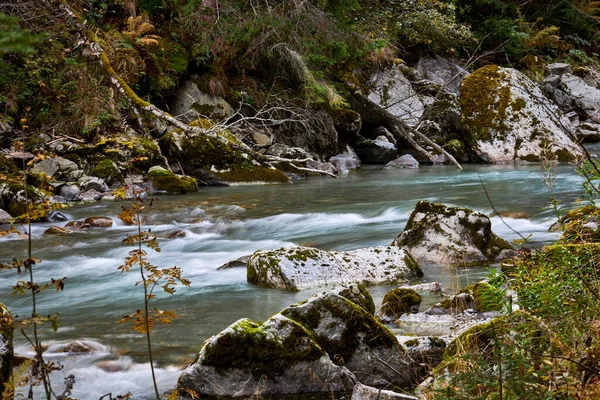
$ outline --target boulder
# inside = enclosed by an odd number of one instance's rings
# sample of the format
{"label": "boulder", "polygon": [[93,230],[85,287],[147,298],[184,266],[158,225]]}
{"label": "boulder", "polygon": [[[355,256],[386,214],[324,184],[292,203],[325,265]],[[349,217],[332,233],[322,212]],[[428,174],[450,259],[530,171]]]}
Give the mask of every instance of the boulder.
{"label": "boulder", "polygon": [[332,117],[334,122],[334,126],[341,140],[348,141],[353,139],[359,132],[362,126],[362,119],[360,114],[353,110],[346,108],[340,108],[332,110]]}
{"label": "boulder", "polygon": [[331,116],[324,110],[312,111],[307,120],[303,121],[291,121],[272,127],[272,133],[274,138],[274,142],[284,144],[291,147],[299,147],[319,156],[321,158],[325,158],[333,155],[339,152],[338,134],[334,126],[334,122]]}
{"label": "boulder", "polygon": [[405,337],[399,336],[398,340],[405,349],[408,357],[413,361],[412,366],[412,370],[415,375],[415,381],[420,382],[428,376],[433,368],[439,364],[443,357],[449,338],[444,337],[430,336]]}
{"label": "boulder", "polygon": [[469,72],[452,61],[436,55],[432,56],[427,55],[420,58],[415,68],[421,75],[425,79],[440,85],[445,89],[453,93],[459,93],[460,85],[463,79],[469,75]]}
{"label": "boulder", "polygon": [[9,310],[0,302],[0,393],[4,393],[5,386],[8,382],[12,374],[14,354],[13,343],[13,331],[14,327],[13,318]]}
{"label": "boulder", "polygon": [[399,287],[402,289],[411,289],[417,292],[421,292],[436,293],[441,294],[442,292],[442,287],[441,283],[437,282],[431,282],[429,283],[424,283],[412,285],[404,285]]}
{"label": "boulder", "polygon": [[337,170],[342,172],[346,172],[352,169],[357,169],[361,167],[361,162],[357,155],[351,147],[347,146],[346,152],[332,156],[329,161]]}
{"label": "boulder", "polygon": [[90,189],[80,194],[80,197],[81,201],[86,202],[90,202],[97,201],[105,197],[105,193],[100,192],[94,189]]}
{"label": "boulder", "polygon": [[387,163],[397,158],[398,150],[396,146],[388,141],[374,140],[367,140],[354,147],[359,158],[365,163],[371,163],[378,164]]}
{"label": "boulder", "polygon": [[398,66],[394,65],[390,68],[378,71],[372,76],[367,83],[370,90],[367,96],[369,100],[401,119],[410,125],[417,125],[424,110],[424,106],[408,79],[403,75]]}
{"label": "boulder", "polygon": [[469,75],[462,83],[460,99],[462,127],[467,136],[466,142],[472,144],[472,152],[475,158],[488,163],[538,162],[548,159],[556,159],[561,162],[571,161],[581,154],[581,150],[571,138],[572,127],[569,121],[562,113],[558,107],[544,97],[539,87],[523,74],[513,69],[499,67],[495,65],[488,65]]}
{"label": "boulder", "polygon": [[94,228],[103,228],[112,227],[113,225],[113,220],[108,217],[89,217],[84,220],[84,225]]}
{"label": "boulder", "polygon": [[362,383],[378,387],[405,387],[411,384],[411,373],[408,362],[405,358],[404,350],[390,330],[376,320],[373,315],[344,296],[333,291],[316,294],[306,301],[290,306],[280,312],[281,314],[295,321],[310,331],[318,344],[336,364],[347,367],[356,377]]}
{"label": "boulder", "polygon": [[419,167],[419,163],[412,155],[406,154],[390,162],[385,165],[384,169],[414,169]]}
{"label": "boulder", "polygon": [[595,143],[600,142],[600,124],[586,121],[578,125],[575,133],[578,140],[582,143]]}
{"label": "boulder", "polygon": [[491,229],[491,223],[488,217],[481,213],[465,208],[434,204],[424,200],[418,202],[408,221],[404,231],[391,243],[409,251],[418,262],[431,265],[454,266],[493,262],[509,256],[513,248],[508,242],[494,234]]}
{"label": "boulder", "polygon": [[90,190],[95,190],[101,193],[104,193],[110,191],[107,185],[101,178],[90,176],[85,175],[79,179],[79,183],[80,189],[84,192]]}
{"label": "boulder", "polygon": [[258,132],[251,132],[251,138],[255,145],[259,147],[267,147],[273,144],[273,142],[272,138],[268,135],[264,133]]}
{"label": "boulder", "polygon": [[592,69],[582,68],[572,73],[570,66],[564,64],[550,64],[547,69],[544,81],[544,90],[555,102],[563,111],[567,112],[573,110],[583,119],[590,119],[595,122],[600,123],[600,85],[598,72]]}
{"label": "boulder", "polygon": [[70,173],[79,169],[76,163],[61,157],[47,157],[33,166],[30,171],[33,174],[38,174],[42,173],[50,177],[52,177],[58,180],[67,180]]}
{"label": "boulder", "polygon": [[293,159],[313,159],[312,155],[304,149],[300,147],[291,147],[287,145],[279,143],[275,143],[267,149],[267,154],[279,157]]}
{"label": "boulder", "polygon": [[418,313],[422,298],[415,290],[406,288],[398,288],[392,290],[385,294],[382,303],[382,305],[379,311],[378,318],[381,322],[388,323],[397,320],[402,314],[409,313]]}
{"label": "boulder", "polygon": [[367,248],[351,251],[327,251],[306,247],[297,247],[266,251],[258,251],[253,254],[248,263],[247,276],[248,282],[266,287],[279,288],[292,291],[297,291],[319,286],[336,285],[343,283],[355,282],[370,285],[374,284],[403,282],[423,274],[421,270],[408,251],[395,247],[381,247]]}
{"label": "boulder", "polygon": [[416,397],[404,394],[395,392],[388,390],[384,390],[361,384],[362,383],[357,383],[353,389],[351,400],[420,400]]}
{"label": "boulder", "polygon": [[177,118],[187,123],[194,121],[200,118],[208,118],[214,120],[223,120],[233,115],[234,110],[230,104],[226,102],[223,98],[205,93],[200,90],[197,83],[198,76],[193,76],[188,80],[183,82],[169,100],[169,112]]}
{"label": "boulder", "polygon": [[[94,153],[124,165],[131,164],[136,168],[145,171],[152,166],[164,163],[164,158],[158,145],[151,139],[142,134],[140,134],[131,128],[127,128],[124,132],[115,133],[105,137],[100,137],[91,151]],[[111,178],[113,173],[117,173],[112,168],[102,164],[105,168],[96,171],[96,175],[107,175]]]}
{"label": "boulder", "polygon": [[0,209],[0,224],[8,224],[10,221],[12,217],[11,215],[4,210],[2,209]]}
{"label": "boulder", "polygon": [[277,314],[261,324],[247,319],[239,320],[220,333],[210,338],[204,342],[195,361],[182,372],[176,385],[178,390],[192,389],[200,396],[244,397],[249,398],[255,396],[267,397],[275,395],[288,395],[304,393],[333,393],[350,391],[355,383],[355,377],[345,368],[334,364],[322,347],[317,343],[314,335],[299,323],[281,314]]}
{"label": "boulder", "polygon": [[116,182],[123,182],[123,176],[119,168],[113,161],[109,159],[105,159],[96,164],[91,171],[90,175],[101,179],[109,185],[111,185]]}
{"label": "boulder", "polygon": [[192,177],[188,176],[178,175],[159,166],[155,166],[149,169],[148,177],[151,181],[154,189],[160,191],[164,191],[170,194],[179,194],[192,193],[198,191],[198,182]]}
{"label": "boulder", "polygon": [[[309,160],[306,164],[307,168],[319,170],[328,172],[332,174],[337,174],[340,172],[339,171],[332,163],[328,162],[317,161],[313,160]],[[319,173],[315,173],[313,174],[319,175]]]}
{"label": "boulder", "polygon": [[50,227],[44,231],[44,235],[68,235],[72,233],[72,230],[69,229],[56,226],[52,226]]}

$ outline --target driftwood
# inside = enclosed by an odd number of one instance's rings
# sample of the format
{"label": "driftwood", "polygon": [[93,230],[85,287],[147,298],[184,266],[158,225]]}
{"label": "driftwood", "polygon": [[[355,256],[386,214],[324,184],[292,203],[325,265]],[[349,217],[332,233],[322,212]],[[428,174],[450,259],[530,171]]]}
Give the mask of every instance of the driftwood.
{"label": "driftwood", "polygon": [[357,92],[352,94],[351,103],[354,109],[362,115],[368,115],[371,121],[386,127],[393,135],[400,139],[406,140],[412,147],[433,162],[435,157],[432,153],[425,149],[416,142],[415,137],[421,140],[442,154],[459,169],[462,170],[461,166],[451,154],[416,129],[411,127],[399,118],[395,116],[385,109],[370,100],[365,96]]}

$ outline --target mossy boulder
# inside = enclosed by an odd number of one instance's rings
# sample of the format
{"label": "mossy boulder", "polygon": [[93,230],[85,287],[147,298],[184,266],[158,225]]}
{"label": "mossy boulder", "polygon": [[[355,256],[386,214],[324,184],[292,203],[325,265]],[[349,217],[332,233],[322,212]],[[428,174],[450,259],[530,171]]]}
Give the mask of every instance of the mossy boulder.
{"label": "mossy boulder", "polygon": [[463,80],[460,90],[461,125],[467,136],[467,142],[478,160],[491,163],[539,162],[545,159],[554,159],[560,162],[569,162],[582,153],[579,147],[571,138],[571,124],[556,105],[544,97],[539,87],[523,74],[513,69],[500,67],[495,65],[488,65],[474,72]]}
{"label": "mossy boulder", "polygon": [[560,240],[566,243],[581,243],[600,242],[600,207],[593,205],[588,205],[583,207],[571,210],[560,218],[557,222],[563,232]]}
{"label": "mossy boulder", "polygon": [[361,382],[368,385],[379,387],[405,387],[410,385],[411,379],[409,364],[404,355],[405,351],[391,331],[376,320],[374,316],[361,307],[344,297],[334,292],[326,292],[314,295],[306,301],[288,307],[280,312],[281,314],[299,323],[311,332],[314,336],[316,341],[336,364],[347,367],[357,378]]}
{"label": "mossy boulder", "polygon": [[494,234],[491,229],[491,222],[486,215],[466,208],[435,204],[424,200],[418,202],[408,221],[404,231],[391,244],[408,250],[419,263],[433,265],[456,266],[478,264],[500,260],[511,255],[512,246],[505,240]]}
{"label": "mossy boulder", "polygon": [[399,318],[402,314],[409,313],[415,313],[419,311],[419,307],[423,298],[415,290],[406,288],[397,288],[386,293],[383,299],[381,308],[380,308],[378,317],[381,322],[391,322]]}
{"label": "mossy boulder", "polygon": [[165,155],[170,159],[174,161],[173,165],[181,164],[185,173],[197,179],[202,183],[221,185],[226,182],[237,183],[254,183],[258,182],[271,183],[286,183],[290,181],[283,172],[260,163],[242,152],[236,144],[238,140],[232,134],[225,131],[219,133],[232,142],[230,146],[215,139],[202,134],[184,134],[181,130],[170,128],[164,136],[160,139],[159,143]]}
{"label": "mossy boulder", "polygon": [[198,182],[192,177],[179,175],[160,167],[151,167],[148,177],[151,181],[155,190],[163,190],[170,194],[181,194],[192,193],[198,191]]}
{"label": "mossy boulder", "polygon": [[10,312],[1,302],[0,305],[0,393],[3,393],[6,384],[8,383],[12,373],[14,355],[13,342],[13,332],[14,326],[12,314]]}
{"label": "mossy boulder", "polygon": [[31,202],[35,203],[43,199],[44,197],[43,193],[36,188],[29,186],[24,186],[22,181],[8,180],[0,184],[0,206],[12,216],[17,217],[26,213],[27,211],[27,199]]}
{"label": "mossy boulder", "polygon": [[304,247],[297,247],[266,251],[258,251],[253,254],[248,263],[247,272],[248,282],[266,287],[279,288],[292,291],[297,291],[313,287],[351,283],[372,284],[404,282],[423,274],[418,264],[407,251],[396,247],[382,247],[366,248],[353,251],[325,251],[314,248]]}
{"label": "mossy boulder", "polygon": [[109,185],[110,185],[116,182],[123,182],[124,179],[120,169],[111,159],[105,159],[95,164],[90,172],[90,175],[101,179]]}
{"label": "mossy boulder", "polygon": [[314,335],[299,323],[281,314],[277,314],[261,324],[247,319],[239,320],[220,333],[212,337],[204,342],[195,361],[183,371],[178,380],[177,390],[192,389],[202,397],[210,396],[231,398],[236,397],[249,398],[258,394],[265,397],[276,395],[290,395],[304,393],[333,393],[350,391],[354,384],[354,376],[346,369],[334,364],[323,348],[318,344]]}
{"label": "mossy boulder", "polygon": [[141,170],[146,171],[151,167],[155,165],[163,165],[163,157],[160,149],[157,143],[150,139],[136,132],[132,129],[128,129],[124,132],[118,133],[112,135],[100,137],[95,144],[95,152],[103,154],[105,157],[118,162],[127,163],[133,160],[133,166]]}

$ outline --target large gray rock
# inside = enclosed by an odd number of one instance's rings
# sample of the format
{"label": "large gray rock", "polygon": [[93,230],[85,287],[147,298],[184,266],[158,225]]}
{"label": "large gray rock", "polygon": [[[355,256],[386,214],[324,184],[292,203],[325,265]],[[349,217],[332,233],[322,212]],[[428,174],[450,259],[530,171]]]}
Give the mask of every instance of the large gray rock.
{"label": "large gray rock", "polygon": [[0,209],[0,224],[7,224],[9,223],[12,216],[4,210],[2,209]]}
{"label": "large gray rock", "polygon": [[13,346],[13,318],[9,310],[0,302],[0,393],[3,393],[6,384],[7,384],[12,373],[14,353]]}
{"label": "large gray rock", "polygon": [[64,197],[66,201],[79,201],[80,199],[80,190],[78,186],[74,185],[63,185],[60,189],[60,196]]}
{"label": "large gray rock", "polygon": [[58,180],[68,180],[69,175],[73,172],[79,169],[76,163],[61,157],[49,157],[45,158],[31,168],[31,173],[38,174],[43,173]]}
{"label": "large gray rock", "polygon": [[394,160],[387,163],[384,169],[414,169],[419,167],[419,163],[412,155],[406,154]]}
{"label": "large gray rock", "polygon": [[432,82],[440,85],[445,89],[454,93],[459,93],[460,84],[465,77],[469,75],[469,72],[455,63],[440,56],[435,55],[433,56],[424,56],[420,58],[416,66],[416,70],[426,79]]}
{"label": "large gray rock", "polygon": [[297,247],[277,250],[255,252],[248,262],[247,276],[248,282],[262,286],[297,291],[309,288],[355,282],[370,285],[375,284],[404,282],[423,274],[419,266],[408,252],[396,247],[381,247],[367,248],[351,251],[327,251],[306,247]]}
{"label": "large gray rock", "polygon": [[[307,328],[314,336],[320,347],[327,352],[330,358],[337,364],[347,367],[356,377],[359,381],[368,385],[380,387],[405,387],[410,385],[412,378],[409,361],[405,357],[404,350],[390,330],[376,320],[372,314],[345,296],[343,292],[339,293],[335,291],[316,294],[306,301],[290,306],[280,312],[281,314],[297,322]],[[351,293],[356,292],[350,288]]]}
{"label": "large gray rock", "polygon": [[[600,89],[590,85],[581,77],[568,73],[562,75],[557,85],[558,102],[561,100],[560,95],[562,91],[568,98],[566,106],[571,106],[577,111],[579,115],[592,120],[596,122],[600,122]],[[564,98],[561,102],[565,103]]]}
{"label": "large gray rock", "polygon": [[103,179],[97,177],[85,175],[79,179],[79,185],[82,191],[85,192],[91,190],[95,190],[101,193],[104,193],[110,191],[107,185]]}
{"label": "large gray rock", "polygon": [[190,80],[184,81],[170,100],[169,109],[170,113],[185,122],[190,122],[200,118],[207,118],[215,120],[221,120],[230,117],[234,112],[233,108],[222,97],[214,96],[202,92],[195,81],[199,78],[193,75]]}
{"label": "large gray rock", "polygon": [[355,150],[359,158],[365,163],[384,164],[396,159],[398,154],[398,150],[396,146],[388,141],[376,140],[367,140],[355,146]]}
{"label": "large gray rock", "polygon": [[427,201],[419,201],[411,215],[404,231],[391,243],[410,252],[417,261],[424,264],[446,266],[456,266],[497,261],[511,254],[512,247],[508,242],[494,234],[491,229],[491,223],[488,217],[481,213],[465,208],[434,204]]}
{"label": "large gray rock", "polygon": [[468,136],[467,142],[473,143],[471,150],[477,159],[492,163],[537,162],[547,159],[557,159],[562,162],[570,161],[581,154],[579,146],[571,139],[572,129],[570,122],[552,102],[545,98],[538,86],[523,74],[513,69],[489,65],[472,73],[462,82],[460,99],[462,128]]}
{"label": "large gray rock", "polygon": [[353,169],[357,169],[361,167],[361,162],[354,150],[350,147],[348,145],[345,152],[331,157],[329,161],[337,170],[343,173]]}
{"label": "large gray rock", "polygon": [[387,69],[376,72],[369,80],[366,84],[371,88],[367,96],[369,100],[382,107],[395,116],[401,119],[410,125],[417,125],[424,111],[424,106],[416,92],[409,81],[402,73],[396,65]]}
{"label": "large gray rock", "polygon": [[334,364],[329,356],[317,342],[315,336],[301,324],[281,314],[277,314],[261,324],[247,319],[239,320],[220,333],[204,342],[195,361],[182,372],[177,384],[177,390],[192,389],[201,396],[243,397],[300,394],[301,393],[326,393],[350,391],[355,382],[354,376],[345,368]]}

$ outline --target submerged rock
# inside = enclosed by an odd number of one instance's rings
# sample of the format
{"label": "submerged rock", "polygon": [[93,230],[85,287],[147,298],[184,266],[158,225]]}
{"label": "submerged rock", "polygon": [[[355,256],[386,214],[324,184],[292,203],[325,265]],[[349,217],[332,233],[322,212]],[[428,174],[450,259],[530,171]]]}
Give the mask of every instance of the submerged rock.
{"label": "submerged rock", "polygon": [[346,172],[353,169],[357,169],[361,167],[361,162],[356,153],[351,147],[347,146],[346,152],[332,156],[329,161],[337,170],[342,172]]}
{"label": "submerged rock", "polygon": [[406,281],[412,278],[422,275],[421,269],[408,252],[400,248],[394,247],[378,247],[361,249],[353,251],[325,251],[314,248],[301,247],[267,251],[258,251],[252,255],[248,263],[247,277],[249,282],[258,285],[295,291],[306,289],[312,287],[332,285],[354,282],[365,284],[393,283]]}
{"label": "submerged rock", "polygon": [[69,229],[56,226],[52,226],[50,227],[44,231],[44,235],[68,235],[72,233],[72,230]]}
{"label": "submerged rock", "polygon": [[313,334],[299,323],[281,314],[277,314],[262,324],[246,319],[239,320],[220,333],[204,342],[195,361],[182,372],[177,384],[177,390],[192,389],[201,396],[242,397],[280,395],[306,393],[330,393],[350,391],[355,383],[355,378],[346,368],[335,365],[327,354],[317,342]]}
{"label": "submerged rock", "polygon": [[238,268],[247,267],[247,264],[250,259],[251,255],[245,255],[247,256],[238,257],[240,258],[228,262],[224,264],[217,268],[217,270],[221,270],[234,268]]}
{"label": "submerged rock", "polygon": [[508,242],[494,234],[491,229],[491,223],[488,217],[481,213],[465,208],[434,204],[424,200],[418,202],[408,221],[404,231],[391,244],[408,250],[418,262],[426,264],[456,266],[478,263],[492,262],[507,257],[513,248]]}
{"label": "submerged rock", "polygon": [[473,143],[472,149],[477,158],[485,162],[493,163],[516,162],[539,162],[545,159],[556,159],[561,162],[571,161],[581,154],[580,148],[570,137],[572,129],[570,122],[552,102],[545,98],[538,86],[523,74],[513,69],[488,65],[469,75],[462,83],[460,100],[462,129],[468,134],[467,142]]}

